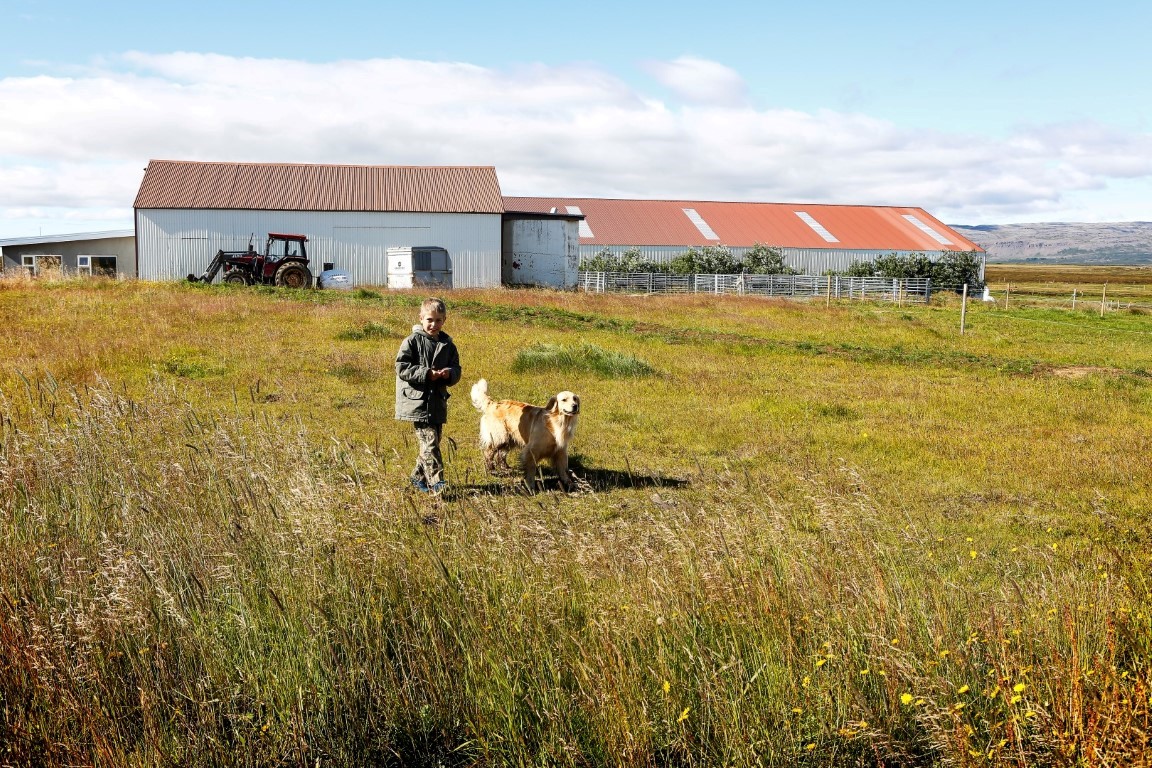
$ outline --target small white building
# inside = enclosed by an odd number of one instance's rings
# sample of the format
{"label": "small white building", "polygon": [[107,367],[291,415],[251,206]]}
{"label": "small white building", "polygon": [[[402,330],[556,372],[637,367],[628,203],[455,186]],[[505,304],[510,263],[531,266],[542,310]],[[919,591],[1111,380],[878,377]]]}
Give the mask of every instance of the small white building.
{"label": "small white building", "polygon": [[501,285],[502,216],[504,207],[494,167],[373,166],[167,161],[152,160],[149,164],[134,204],[138,275],[143,280],[174,280],[202,273],[218,250],[241,251],[251,243],[259,250],[269,232],[307,235],[311,271],[316,274],[329,265],[349,274],[356,285],[387,286],[388,248],[443,249],[448,255],[453,288],[488,287]]}
{"label": "small white building", "polygon": [[58,270],[65,275],[92,275],[108,277],[129,278],[136,276],[134,233],[131,229],[110,231],[49,235],[18,238],[0,239],[3,272],[11,273],[21,270],[33,277],[52,270]]}

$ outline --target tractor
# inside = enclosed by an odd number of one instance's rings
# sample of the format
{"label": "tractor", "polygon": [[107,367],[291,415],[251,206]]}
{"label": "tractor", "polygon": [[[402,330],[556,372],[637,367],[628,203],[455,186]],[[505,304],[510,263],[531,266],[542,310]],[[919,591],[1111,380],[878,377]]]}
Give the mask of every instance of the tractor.
{"label": "tractor", "polygon": [[223,268],[222,282],[247,285],[272,285],[295,288],[313,287],[313,277],[308,267],[309,261],[306,250],[307,235],[268,233],[264,254],[256,252],[250,239],[248,249],[244,251],[218,251],[202,275],[188,274],[187,281],[210,283]]}

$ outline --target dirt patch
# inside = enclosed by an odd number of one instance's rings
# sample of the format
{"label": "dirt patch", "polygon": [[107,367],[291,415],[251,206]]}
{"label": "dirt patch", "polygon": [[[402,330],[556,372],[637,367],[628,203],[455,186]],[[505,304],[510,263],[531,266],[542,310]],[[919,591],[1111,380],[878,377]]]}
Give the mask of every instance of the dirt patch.
{"label": "dirt patch", "polygon": [[1050,374],[1055,377],[1069,379],[1082,379],[1090,375],[1097,374],[1113,376],[1122,373],[1118,369],[1105,367],[1089,366],[1065,366],[1067,367],[1053,368],[1049,370]]}

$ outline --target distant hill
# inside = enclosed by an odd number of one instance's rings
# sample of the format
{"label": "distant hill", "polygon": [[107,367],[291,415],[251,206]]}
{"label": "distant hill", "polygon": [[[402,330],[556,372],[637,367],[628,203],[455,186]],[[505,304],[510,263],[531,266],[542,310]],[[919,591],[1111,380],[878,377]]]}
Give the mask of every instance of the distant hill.
{"label": "distant hill", "polygon": [[1121,222],[1117,223],[1049,223],[994,225],[948,225],[955,230],[987,250],[989,262],[1012,263],[1037,262],[1055,264],[1152,265],[1152,222]]}

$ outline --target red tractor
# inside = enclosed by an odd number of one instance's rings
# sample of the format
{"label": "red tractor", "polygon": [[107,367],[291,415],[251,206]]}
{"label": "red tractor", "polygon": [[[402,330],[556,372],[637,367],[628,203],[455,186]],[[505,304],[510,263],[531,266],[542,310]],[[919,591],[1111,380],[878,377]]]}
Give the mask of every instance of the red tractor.
{"label": "red tractor", "polygon": [[222,282],[250,285],[272,285],[295,288],[313,287],[313,277],[308,267],[309,261],[306,250],[307,235],[268,233],[264,254],[256,252],[250,239],[248,251],[218,251],[202,275],[189,274],[187,279],[192,282],[210,283],[223,268]]}

